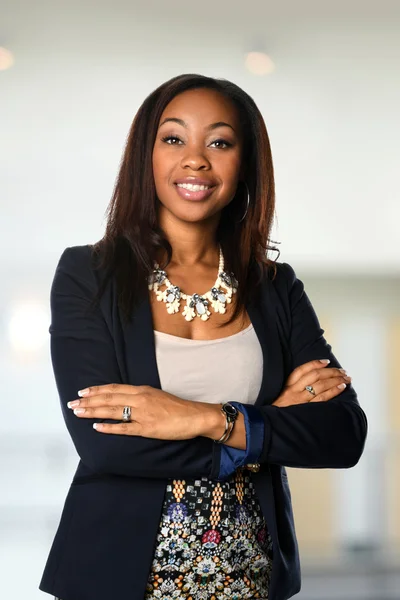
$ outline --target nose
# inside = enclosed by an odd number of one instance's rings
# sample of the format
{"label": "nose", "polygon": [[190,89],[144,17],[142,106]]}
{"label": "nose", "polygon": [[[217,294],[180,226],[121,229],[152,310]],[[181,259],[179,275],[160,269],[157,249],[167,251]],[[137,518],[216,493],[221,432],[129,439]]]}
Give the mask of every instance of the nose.
{"label": "nose", "polygon": [[187,151],[182,158],[181,165],[182,168],[190,168],[194,170],[206,170],[211,168],[210,162],[201,149],[191,146],[192,147],[187,147]]}

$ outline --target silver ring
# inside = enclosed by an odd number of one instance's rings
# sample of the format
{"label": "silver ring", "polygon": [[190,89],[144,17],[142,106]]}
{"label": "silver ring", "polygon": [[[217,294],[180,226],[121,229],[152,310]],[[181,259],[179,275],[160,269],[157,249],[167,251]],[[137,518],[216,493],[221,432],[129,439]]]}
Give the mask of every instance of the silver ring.
{"label": "silver ring", "polygon": [[127,422],[131,421],[131,407],[129,406],[124,406],[123,411],[122,421]]}
{"label": "silver ring", "polygon": [[312,394],[314,396],[316,396],[316,393],[314,389],[311,385],[309,385],[305,387],[305,391],[306,390]]}

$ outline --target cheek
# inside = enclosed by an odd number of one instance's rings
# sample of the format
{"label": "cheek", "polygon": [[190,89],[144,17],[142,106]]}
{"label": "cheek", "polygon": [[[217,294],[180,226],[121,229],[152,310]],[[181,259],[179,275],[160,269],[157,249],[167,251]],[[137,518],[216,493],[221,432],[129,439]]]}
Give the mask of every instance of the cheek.
{"label": "cheek", "polygon": [[168,180],[172,165],[168,164],[171,162],[165,154],[154,149],[152,159],[152,164],[154,180],[156,184],[158,183],[160,184]]}
{"label": "cheek", "polygon": [[224,179],[228,188],[232,189],[236,189],[239,179],[240,165],[240,161],[234,160],[225,166]]}
{"label": "cheek", "polygon": [[160,175],[160,170],[162,170],[162,162],[159,158],[157,151],[153,151],[152,160],[152,164],[153,174],[155,182],[159,181]]}
{"label": "cheek", "polygon": [[241,161],[240,154],[233,154],[228,157],[221,156],[217,166],[217,162],[215,164],[216,169],[217,167],[223,179],[227,181],[234,181],[238,178],[239,170],[240,172]]}

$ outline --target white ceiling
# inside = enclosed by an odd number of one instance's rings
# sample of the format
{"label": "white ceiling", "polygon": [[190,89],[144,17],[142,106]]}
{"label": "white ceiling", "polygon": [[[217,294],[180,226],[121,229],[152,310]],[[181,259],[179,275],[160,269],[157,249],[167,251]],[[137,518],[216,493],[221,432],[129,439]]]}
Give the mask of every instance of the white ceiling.
{"label": "white ceiling", "polygon": [[[278,222],[274,234],[281,242],[282,259],[309,271],[369,271],[372,267],[388,273],[400,272],[400,245],[397,240],[400,218],[398,177],[400,126],[400,2],[335,1],[237,2],[164,2],[152,0],[145,3],[114,1],[14,1],[1,11],[0,44],[14,52],[16,62],[10,70],[0,72],[0,188],[1,210],[0,264],[40,262],[51,266],[66,246],[89,243],[101,237],[104,225],[103,217],[111,194],[126,136],[135,113],[144,98],[161,82],[181,72],[195,72],[230,79],[244,88],[255,99],[265,118],[275,160]],[[277,66],[273,75],[252,77],[244,68],[243,53],[263,45]]]}

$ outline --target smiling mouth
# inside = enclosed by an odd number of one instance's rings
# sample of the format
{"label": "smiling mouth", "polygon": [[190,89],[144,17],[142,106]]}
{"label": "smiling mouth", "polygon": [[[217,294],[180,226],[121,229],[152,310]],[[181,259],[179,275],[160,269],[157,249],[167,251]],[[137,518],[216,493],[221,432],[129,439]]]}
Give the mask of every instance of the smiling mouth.
{"label": "smiling mouth", "polygon": [[177,183],[176,186],[187,190],[196,192],[201,191],[207,190],[212,188],[216,186],[211,186],[194,184],[184,183]]}
{"label": "smiling mouth", "polygon": [[174,183],[178,195],[183,199],[189,201],[201,201],[205,200],[211,196],[216,188],[216,185],[210,186],[202,184],[182,183]]}

